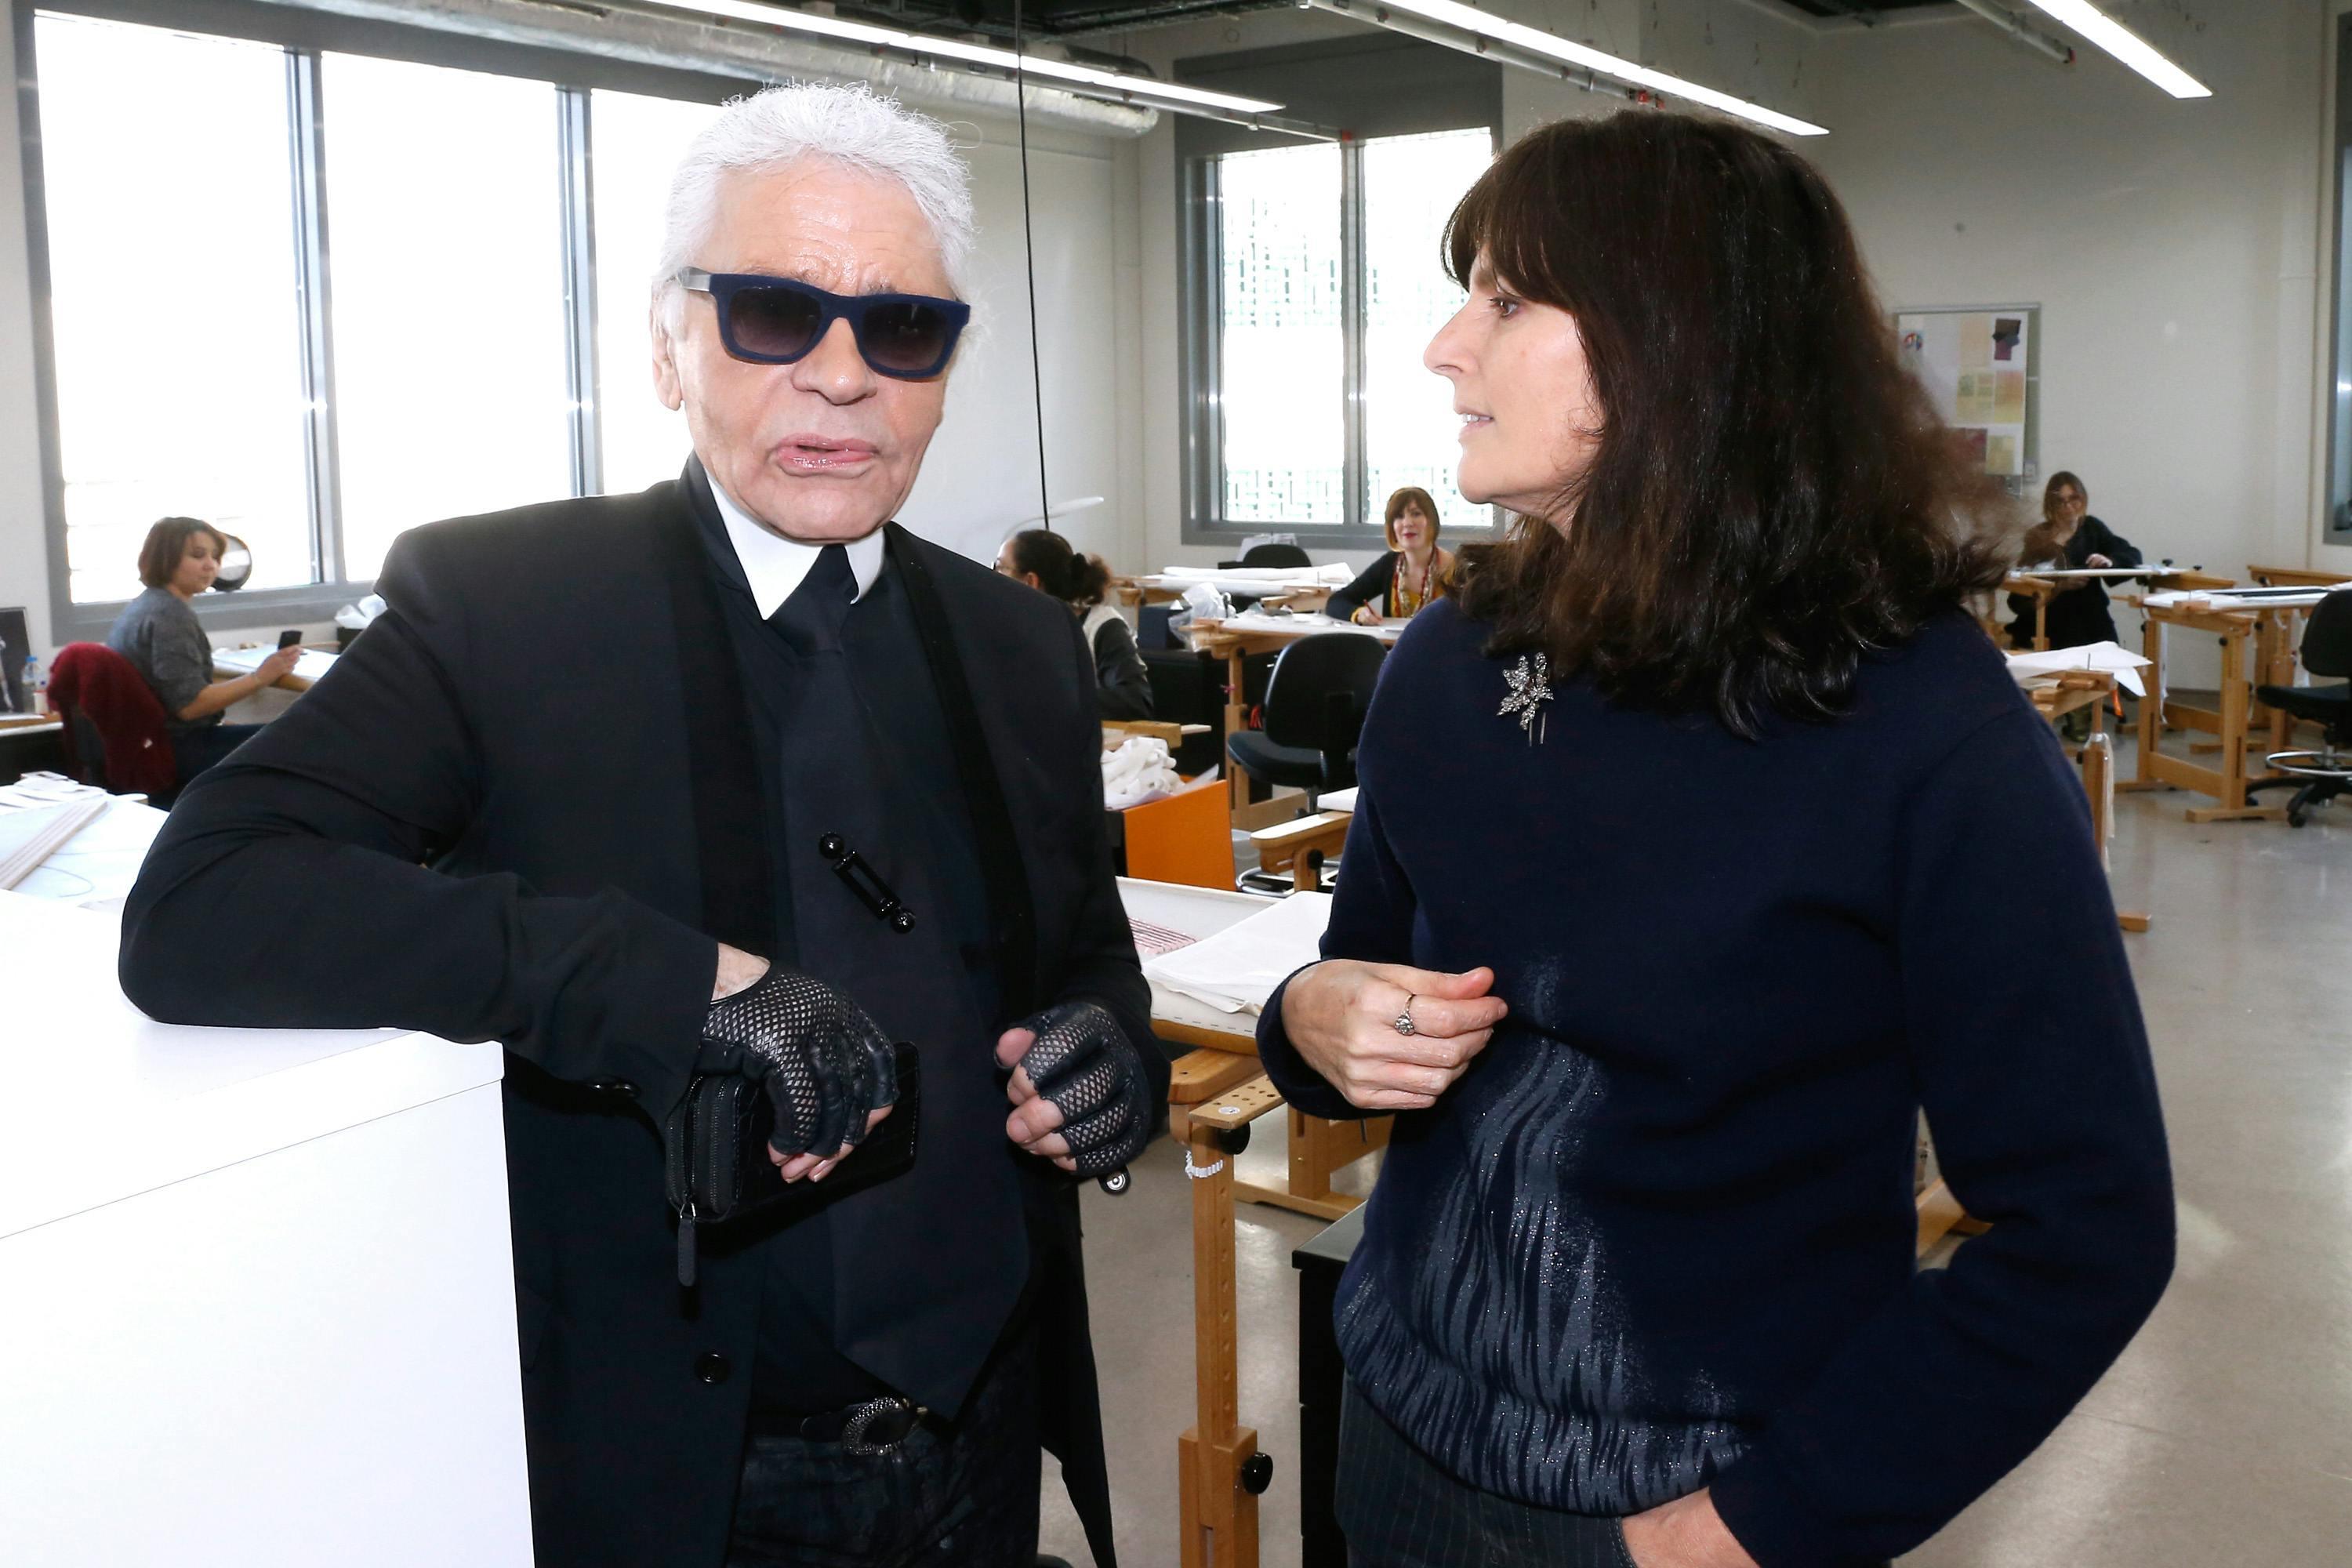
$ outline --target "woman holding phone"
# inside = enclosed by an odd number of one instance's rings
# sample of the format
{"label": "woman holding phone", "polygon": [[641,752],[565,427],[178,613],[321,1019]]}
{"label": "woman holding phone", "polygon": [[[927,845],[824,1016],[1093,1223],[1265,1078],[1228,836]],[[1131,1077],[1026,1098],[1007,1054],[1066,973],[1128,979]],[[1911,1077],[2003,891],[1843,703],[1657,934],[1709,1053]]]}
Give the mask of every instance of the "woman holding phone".
{"label": "woman holding phone", "polygon": [[224,680],[213,680],[212,646],[191,602],[212,586],[226,547],[225,537],[209,524],[194,518],[167,517],[152,525],[140,554],[139,570],[144,590],[126,605],[110,630],[106,645],[128,659],[162,702],[181,785],[224,758],[261,726],[224,724],[223,712],[231,705],[273,685],[293,669],[301,650],[284,642],[252,674]]}
{"label": "woman holding phone", "polygon": [[[1650,1568],[1833,1568],[1885,1562],[1935,1532],[2048,1435],[2130,1339],[2168,1279],[2174,1226],[2165,1138],[2139,1013],[2078,780],[1962,602],[2000,577],[2000,502],[1968,473],[1899,360],[1839,202],[1795,153],[1733,124],[1646,110],[1542,128],[1503,153],[1455,211],[1446,254],[1471,297],[1426,350],[1462,416],[1461,493],[1517,514],[1505,543],[1467,551],[1461,588],[1420,614],[1388,660],[1359,749],[1360,789],[1322,952],[1265,1006],[1258,1043],[1267,1071],[1300,1111],[1399,1117],[1334,1313],[1349,1378],[1336,1504],[1360,1568],[1514,1563]],[[1913,1166],[1922,1107],[1954,1194],[1991,1227],[1936,1272],[1914,1268]]]}

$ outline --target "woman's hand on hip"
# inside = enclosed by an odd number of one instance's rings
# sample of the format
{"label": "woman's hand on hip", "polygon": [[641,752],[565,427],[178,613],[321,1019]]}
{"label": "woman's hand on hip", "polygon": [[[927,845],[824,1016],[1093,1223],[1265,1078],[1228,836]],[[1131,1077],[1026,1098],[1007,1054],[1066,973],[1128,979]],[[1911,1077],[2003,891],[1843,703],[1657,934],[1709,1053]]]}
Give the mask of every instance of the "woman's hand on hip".
{"label": "woman's hand on hip", "polygon": [[[1288,1039],[1307,1063],[1358,1108],[1384,1111],[1427,1109],[1459,1079],[1508,1011],[1506,1002],[1489,994],[1495,974],[1485,967],[1456,974],[1347,960],[1326,960],[1294,976],[1284,994],[1282,1020]],[[1404,1034],[1396,1025],[1409,1014],[1413,1032]]]}
{"label": "woman's hand on hip", "polygon": [[1755,1562],[1719,1519],[1707,1490],[1704,1489],[1622,1520],[1626,1549],[1637,1568],[1759,1568]]}

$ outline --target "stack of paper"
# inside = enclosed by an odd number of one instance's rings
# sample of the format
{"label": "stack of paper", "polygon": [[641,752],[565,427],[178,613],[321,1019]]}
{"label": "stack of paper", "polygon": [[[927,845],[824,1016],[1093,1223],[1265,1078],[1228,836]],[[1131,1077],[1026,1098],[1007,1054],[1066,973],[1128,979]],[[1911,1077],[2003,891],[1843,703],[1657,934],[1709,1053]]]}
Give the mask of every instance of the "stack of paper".
{"label": "stack of paper", "polygon": [[1198,942],[1144,963],[1143,971],[1150,979],[1226,1013],[1259,1013],[1276,988],[1293,972],[1320,958],[1320,942],[1329,917],[1330,895],[1298,891]]}
{"label": "stack of paper", "polygon": [[2077,647],[2042,651],[2014,652],[2008,655],[2010,671],[2020,685],[2027,685],[2042,678],[2073,670],[2112,671],[2117,683],[2136,696],[2145,695],[2144,684],[2138,673],[2151,663],[2147,658],[2130,652],[2111,640]]}

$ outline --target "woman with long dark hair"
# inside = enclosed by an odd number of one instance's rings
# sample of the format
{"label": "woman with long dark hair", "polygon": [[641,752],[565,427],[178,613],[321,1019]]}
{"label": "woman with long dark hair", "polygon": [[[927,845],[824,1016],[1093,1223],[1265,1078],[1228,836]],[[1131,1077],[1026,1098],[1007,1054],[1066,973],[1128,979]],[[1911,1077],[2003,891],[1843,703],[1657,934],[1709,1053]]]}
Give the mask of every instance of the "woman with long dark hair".
{"label": "woman with long dark hair", "polygon": [[[1337,1503],[1356,1562],[1372,1568],[1506,1563],[1788,1568],[1881,1563],[1932,1534],[2046,1436],[2133,1335],[2169,1276],[2173,1219],[2165,1141],[2141,1020],[2078,780],[1962,602],[2000,577],[2003,514],[1902,370],[1840,204],[1806,162],[1729,123],[1635,110],[1537,131],[1507,152],[1463,200],[1446,244],[1470,299],[1426,352],[1462,415],[1461,493],[1518,514],[1506,542],[1465,562],[1464,588],[1419,615],[1388,661],[1359,750],[1360,788],[1324,949],[1265,1009],[1260,1052],[1296,1108],[1321,1115],[1400,1114],[1335,1314],[1349,1379]],[[1953,1192],[1991,1228],[1937,1273],[1914,1268],[1915,1124],[1923,1107]]]}
{"label": "woman with long dark hair", "polygon": [[1108,565],[1098,557],[1076,551],[1066,538],[1043,529],[1014,533],[1001,548],[995,569],[1062,601],[1077,617],[1097,672],[1096,691],[1099,716],[1106,720],[1150,720],[1155,711],[1148,670],[1123,616],[1106,601],[1110,574]]}

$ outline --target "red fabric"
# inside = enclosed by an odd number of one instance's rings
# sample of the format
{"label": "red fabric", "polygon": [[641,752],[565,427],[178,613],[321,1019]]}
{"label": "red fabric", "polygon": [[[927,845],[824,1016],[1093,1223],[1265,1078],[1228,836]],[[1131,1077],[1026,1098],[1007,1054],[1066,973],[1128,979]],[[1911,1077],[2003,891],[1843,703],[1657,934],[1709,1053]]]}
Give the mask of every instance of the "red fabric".
{"label": "red fabric", "polygon": [[76,755],[72,741],[75,710],[87,714],[103,741],[105,787],[116,793],[168,794],[177,784],[177,773],[161,700],[130,660],[104,645],[86,642],[69,645],[58,654],[48,680],[49,703],[66,720],[68,756]]}

